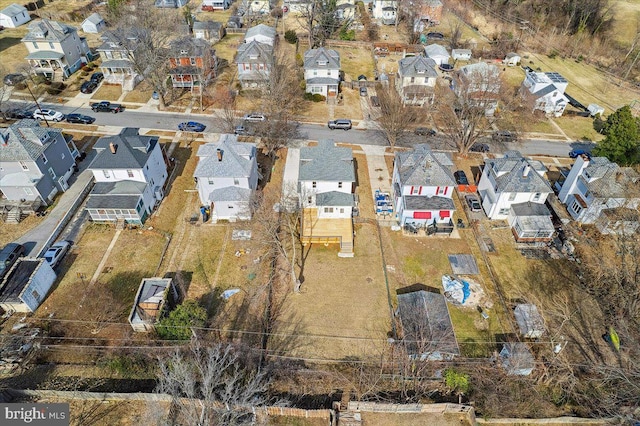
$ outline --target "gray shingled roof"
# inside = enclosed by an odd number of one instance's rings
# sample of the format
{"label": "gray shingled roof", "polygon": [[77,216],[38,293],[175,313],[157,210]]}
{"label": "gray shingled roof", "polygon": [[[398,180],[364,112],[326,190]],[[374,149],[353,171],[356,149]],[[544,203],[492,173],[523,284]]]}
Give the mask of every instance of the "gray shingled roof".
{"label": "gray shingled roof", "polygon": [[104,20],[100,14],[98,13],[93,13],[88,17],[84,20],[96,25],[101,24],[99,23],[104,22]]}
{"label": "gray shingled roof", "polygon": [[126,180],[115,182],[97,182],[94,186],[88,198],[86,206],[87,209],[134,209],[136,208],[141,196],[144,192],[147,184],[143,182],[131,181]]}
{"label": "gray shingled roof", "polygon": [[209,195],[209,201],[216,202],[234,202],[243,201],[248,202],[250,198],[253,191],[251,189],[232,186],[213,190]]}
{"label": "gray shingled roof", "polygon": [[[525,193],[551,193],[553,192],[549,184],[537,171],[547,171],[542,162],[526,159],[517,151],[507,151],[504,157],[487,161],[487,167],[491,167],[498,170],[499,174],[496,179],[497,192],[501,192],[516,193],[520,192]],[[527,167],[530,167],[529,172],[524,176]]]}
{"label": "gray shingled roof", "polygon": [[320,181],[343,182],[355,182],[355,174],[352,150],[349,148],[335,146],[334,141],[329,139],[319,140],[317,147],[304,147],[300,149],[299,181]]}
{"label": "gray shingled roof", "polygon": [[[273,46],[253,40],[248,43],[243,43],[238,46],[237,50],[237,54],[235,59],[235,63],[271,63],[273,56]],[[252,59],[251,56],[257,56],[257,59]]]}
{"label": "gray shingled roof", "polygon": [[426,56],[429,57],[442,56],[449,57],[449,54],[447,50],[444,46],[437,44],[429,44],[431,45],[427,45],[424,49]]}
{"label": "gray shingled roof", "polygon": [[104,69],[125,68],[133,68],[133,62],[127,59],[112,59],[114,60],[109,60],[105,61],[100,64],[100,68]]}
{"label": "gray shingled roof", "polygon": [[398,74],[402,77],[413,77],[417,76],[432,77],[437,77],[437,73],[435,69],[437,65],[433,59],[422,56],[415,56],[401,59],[399,62]]}
{"label": "gray shingled roof", "polygon": [[587,184],[588,189],[592,192],[594,196],[601,198],[640,198],[638,186],[640,182],[640,176],[636,171],[629,167],[620,167],[616,164],[603,157],[595,157],[590,160],[590,164],[583,170],[583,174],[588,174],[589,178]]}
{"label": "gray shingled roof", "polygon": [[110,182],[97,182],[94,186],[91,192],[92,195],[141,195],[144,191],[148,183],[128,180],[122,180],[124,181]]}
{"label": "gray shingled roof", "polygon": [[21,41],[25,42],[40,41],[44,40],[54,42],[59,42],[65,39],[71,33],[76,32],[76,28],[67,25],[56,21],[51,21],[47,19],[42,19],[42,20],[34,22],[29,25],[29,31]]}
{"label": "gray shingled roof", "polygon": [[24,6],[13,3],[8,6],[1,11],[0,10],[0,14],[7,16],[12,18],[25,12],[28,14],[28,10]]}
{"label": "gray shingled roof", "polygon": [[[41,127],[37,121],[32,119],[24,119],[13,124],[7,128],[2,130],[0,134],[2,138],[0,142],[0,156],[3,161],[29,161],[38,159],[53,141],[62,133],[61,129],[55,128]],[[6,145],[4,141],[6,137]],[[46,140],[44,143],[40,142]]]}
{"label": "gray shingled roof", "polygon": [[524,202],[525,203],[512,204],[510,207],[513,211],[515,215],[520,217],[531,216],[543,216],[550,217],[551,214],[548,208],[545,204],[540,203]]}
{"label": "gray shingled roof", "polygon": [[[222,134],[218,143],[208,143],[200,146],[197,153],[199,160],[198,164],[194,173],[194,177],[202,178],[217,177],[249,177],[253,167],[253,159],[256,155],[256,146],[252,143],[239,143],[237,135],[226,134]],[[218,161],[217,154],[217,149],[222,150],[222,161]]]}
{"label": "gray shingled roof", "polygon": [[[306,51],[304,55],[304,69],[330,69],[328,70],[340,69],[340,57],[338,52],[334,50],[321,47],[322,48],[313,49]],[[319,65],[319,62],[325,62],[325,65]]]}
{"label": "gray shingled roof", "polygon": [[259,35],[270,37],[273,40],[276,36],[276,30],[274,27],[268,26],[264,24],[259,24],[259,25],[249,28],[245,34],[245,39]]}
{"label": "gray shingled roof", "polygon": [[428,196],[415,196],[407,195],[403,197],[405,209],[408,210],[455,210],[455,206],[453,200],[450,198],[438,196],[426,197]]}
{"label": "gray shingled roof", "polygon": [[[211,44],[206,40],[189,37],[185,37],[174,40],[170,43],[170,55],[174,57],[199,57],[204,55],[208,49],[212,51]],[[186,50],[186,53],[181,53]]]}
{"label": "gray shingled roof", "polygon": [[140,195],[89,195],[85,208],[88,209],[135,209],[140,199]]}
{"label": "gray shingled roof", "polygon": [[195,21],[193,24],[193,29],[196,30],[208,30],[216,32],[218,32],[223,25],[221,22],[213,21],[209,20],[207,21]]}
{"label": "gray shingled roof", "polygon": [[329,191],[331,192],[320,193],[316,195],[316,206],[354,206],[354,195],[336,191]]}
{"label": "gray shingled roof", "polygon": [[419,355],[437,352],[444,354],[459,355],[460,353],[446,301],[443,295],[421,290],[397,295],[397,300],[405,344],[410,355]]}
{"label": "gray shingled roof", "polygon": [[[96,156],[88,169],[137,169],[141,168],[145,165],[155,146],[158,141],[158,137],[154,136],[144,136],[138,134],[139,129],[135,128],[124,128],[119,135],[102,137],[95,143],[94,148],[97,152]],[[110,151],[110,142],[117,146],[115,154]]]}
{"label": "gray shingled roof", "polygon": [[432,152],[428,144],[418,144],[412,151],[396,153],[395,160],[398,168],[400,181],[400,185],[433,186],[455,186],[455,180],[453,174],[449,168],[453,164],[450,158],[444,153],[440,153]]}
{"label": "gray shingled roof", "polygon": [[329,77],[314,77],[306,80],[307,85],[320,85],[337,84],[339,83],[339,79],[337,79]]}

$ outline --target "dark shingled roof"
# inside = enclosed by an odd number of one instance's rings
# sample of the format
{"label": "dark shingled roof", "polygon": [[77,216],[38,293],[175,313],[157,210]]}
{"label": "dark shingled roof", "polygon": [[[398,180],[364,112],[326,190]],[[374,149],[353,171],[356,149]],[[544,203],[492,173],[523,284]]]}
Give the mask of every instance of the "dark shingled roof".
{"label": "dark shingled roof", "polygon": [[349,148],[335,146],[334,141],[329,139],[319,140],[317,147],[304,147],[300,149],[299,181],[319,181],[342,182],[355,182],[355,174],[352,150]]}
{"label": "dark shingled roof", "polygon": [[406,210],[455,210],[454,202],[451,198],[436,196],[429,197],[423,196],[412,196],[408,195],[403,197]]}
{"label": "dark shingled roof", "polygon": [[427,144],[419,144],[412,151],[396,153],[395,160],[398,168],[401,185],[440,186],[455,186],[455,180],[453,174],[449,168],[453,164],[450,158],[444,153],[434,153]]}
{"label": "dark shingled roof", "polygon": [[[139,129],[135,128],[124,128],[119,135],[102,137],[95,143],[94,148],[98,153],[89,167],[90,170],[99,169],[138,169],[143,167],[148,160],[158,140],[158,136],[145,136],[139,135]],[[116,154],[112,153],[110,149],[110,143],[116,144]]]}
{"label": "dark shingled roof", "polygon": [[329,191],[331,192],[320,193],[316,195],[316,206],[354,206],[354,195],[336,191]]}

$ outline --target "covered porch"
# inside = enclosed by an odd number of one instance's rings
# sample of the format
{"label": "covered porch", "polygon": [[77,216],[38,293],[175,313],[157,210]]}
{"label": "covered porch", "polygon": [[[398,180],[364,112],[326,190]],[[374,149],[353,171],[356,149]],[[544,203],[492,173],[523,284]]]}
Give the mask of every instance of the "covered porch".
{"label": "covered porch", "polygon": [[56,77],[56,73],[65,78],[69,76],[70,72],[63,53],[52,51],[38,51],[30,54],[26,57],[34,73],[46,75],[52,79]]}
{"label": "covered porch", "polygon": [[512,232],[517,242],[522,243],[548,242],[552,240],[555,230],[549,209],[544,204],[530,203],[525,203],[515,204],[511,206],[508,218],[508,222],[511,226]]}
{"label": "covered porch", "polygon": [[124,90],[133,90],[138,83],[142,78],[135,71],[131,62],[127,60],[111,60],[105,61],[100,65],[100,69],[104,76],[104,82],[107,84],[114,84],[121,85]]}

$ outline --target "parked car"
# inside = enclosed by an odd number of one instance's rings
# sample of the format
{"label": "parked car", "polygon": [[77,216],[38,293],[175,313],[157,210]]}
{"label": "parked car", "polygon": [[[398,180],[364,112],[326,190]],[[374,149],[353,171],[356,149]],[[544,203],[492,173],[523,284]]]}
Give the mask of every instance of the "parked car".
{"label": "parked car", "polygon": [[248,135],[249,133],[247,128],[243,125],[239,125],[234,127],[234,134],[239,135]]}
{"label": "parked car", "polygon": [[36,109],[33,113],[33,119],[61,122],[64,118],[64,114],[60,112],[54,110],[46,109]]}
{"label": "parked car", "polygon": [[66,115],[66,121],[70,123],[85,124],[91,124],[95,121],[95,117],[93,117],[81,114],[75,113],[70,114]]}
{"label": "parked car", "polygon": [[512,142],[516,140],[517,139],[516,134],[510,131],[497,131],[493,134],[492,138],[497,141],[504,142]]}
{"label": "parked car", "polygon": [[22,82],[26,79],[26,76],[22,74],[17,73],[13,73],[11,74],[7,74],[3,79],[3,83],[8,86],[13,86],[18,84]]}
{"label": "parked car", "polygon": [[104,74],[101,72],[95,72],[97,73],[93,73],[90,78],[91,81],[94,81],[99,84],[104,78]]}
{"label": "parked car", "polygon": [[244,120],[250,122],[261,122],[266,120],[266,116],[264,114],[256,113],[250,113],[252,114],[247,114],[244,116]]}
{"label": "parked car", "polygon": [[475,195],[466,195],[465,198],[467,204],[472,212],[478,212],[482,210],[481,205],[478,199]]}
{"label": "parked car", "polygon": [[57,266],[69,250],[71,246],[71,242],[67,241],[62,241],[52,245],[45,253],[44,257],[48,264],[53,268]]}
{"label": "parked car", "polygon": [[428,33],[427,34],[427,38],[438,39],[444,39],[444,34],[439,32],[430,32]]}
{"label": "parked car", "polygon": [[589,159],[591,154],[584,149],[575,149],[571,151],[568,154],[570,158],[576,158],[585,154]]}
{"label": "parked car", "polygon": [[5,120],[12,119],[18,120],[19,119],[24,119],[33,118],[34,109],[30,108],[23,108],[19,106],[15,105],[10,105],[6,107],[3,104],[2,115]]}
{"label": "parked car", "polygon": [[108,112],[117,113],[122,111],[123,107],[119,104],[114,104],[108,101],[102,101],[97,103],[93,103],[90,105],[91,109],[95,112]]}
{"label": "parked car", "polygon": [[454,172],[454,176],[455,180],[458,185],[469,185],[469,182],[466,175],[464,171],[460,170]]}
{"label": "parked car", "polygon": [[80,91],[85,94],[89,94],[94,92],[98,86],[98,82],[97,82],[93,80],[91,80],[84,82],[81,86]]}
{"label": "parked car", "polygon": [[476,143],[471,146],[469,150],[470,152],[474,152],[485,153],[490,152],[490,148],[488,144],[480,143]]}
{"label": "parked car", "polygon": [[414,130],[415,135],[426,136],[434,136],[438,133],[437,132],[436,130],[432,128],[423,127],[419,127]]}
{"label": "parked car", "polygon": [[178,125],[178,129],[182,131],[197,132],[203,132],[207,126],[203,124],[198,122],[192,121],[188,121],[190,122],[185,122],[181,123]]}
{"label": "parked car", "polygon": [[380,105],[379,98],[376,96],[371,96],[370,100],[373,107],[380,107]]}
{"label": "parked car", "polygon": [[21,244],[15,243],[8,243],[0,252],[0,282],[2,279],[13,265],[19,257],[24,256],[25,248]]}
{"label": "parked car", "polygon": [[346,131],[352,128],[352,123],[350,119],[339,119],[335,120],[328,121],[328,125],[329,129],[333,130],[338,129],[342,129]]}
{"label": "parked car", "polygon": [[359,95],[364,97],[368,96],[368,91],[366,87],[360,87],[359,92],[361,94]]}

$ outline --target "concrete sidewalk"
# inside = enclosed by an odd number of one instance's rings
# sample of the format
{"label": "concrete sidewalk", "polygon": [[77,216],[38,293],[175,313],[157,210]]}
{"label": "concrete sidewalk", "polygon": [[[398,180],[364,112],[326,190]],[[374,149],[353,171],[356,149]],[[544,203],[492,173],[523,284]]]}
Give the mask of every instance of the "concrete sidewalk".
{"label": "concrete sidewalk", "polygon": [[285,200],[292,200],[297,198],[297,192],[299,172],[300,150],[299,148],[290,147],[288,149],[286,161],[283,176],[282,193]]}
{"label": "concrete sidewalk", "polygon": [[379,188],[382,192],[391,193],[391,178],[385,160],[385,146],[364,145],[360,145],[366,156],[371,187],[373,196],[375,197],[375,190]]}

